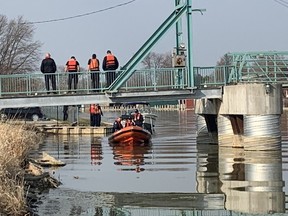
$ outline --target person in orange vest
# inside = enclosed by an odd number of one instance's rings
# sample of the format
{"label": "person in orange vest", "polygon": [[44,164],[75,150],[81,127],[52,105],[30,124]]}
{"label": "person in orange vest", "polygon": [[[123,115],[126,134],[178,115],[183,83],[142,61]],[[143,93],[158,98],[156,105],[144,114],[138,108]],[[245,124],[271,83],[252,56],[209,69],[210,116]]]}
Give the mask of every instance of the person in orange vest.
{"label": "person in orange vest", "polygon": [[[71,91],[72,87],[72,82],[73,80],[74,90],[78,89],[77,88],[78,80],[78,75],[79,74],[75,73],[80,71],[80,65],[79,63],[73,55],[67,62],[65,68],[65,72],[71,72],[68,76],[68,88],[69,92]],[[76,94],[76,91],[75,92]]]}
{"label": "person in orange vest", "polygon": [[134,126],[135,125],[133,121],[132,122],[132,118],[129,118],[126,120],[125,127],[132,126]]}
{"label": "person in orange vest", "polygon": [[102,67],[104,71],[108,71],[105,73],[106,79],[106,87],[109,87],[113,82],[116,78],[116,71],[114,70],[118,69],[119,65],[118,59],[114,56],[110,50],[108,50],[106,55],[103,60]]}
{"label": "person in orange vest", "polygon": [[100,66],[99,61],[96,56],[96,54],[92,54],[92,58],[88,60],[88,71],[92,72],[91,73],[91,77],[92,85],[93,90],[91,91],[95,92],[99,91],[100,87],[100,72],[99,74],[100,68],[99,70]]}
{"label": "person in orange vest", "polygon": [[95,125],[93,125],[97,127],[101,126],[101,116],[103,116],[103,113],[100,105],[98,104],[96,104],[95,107]]}
{"label": "person in orange vest", "polygon": [[141,127],[143,126],[143,122],[144,120],[143,115],[137,110],[139,109],[135,109],[135,112],[133,116],[133,120],[136,126],[140,126]]}
{"label": "person in orange vest", "polygon": [[90,104],[89,113],[90,111],[90,126],[93,127],[96,125],[96,118],[94,117],[96,117],[95,113],[96,105],[94,104]]}

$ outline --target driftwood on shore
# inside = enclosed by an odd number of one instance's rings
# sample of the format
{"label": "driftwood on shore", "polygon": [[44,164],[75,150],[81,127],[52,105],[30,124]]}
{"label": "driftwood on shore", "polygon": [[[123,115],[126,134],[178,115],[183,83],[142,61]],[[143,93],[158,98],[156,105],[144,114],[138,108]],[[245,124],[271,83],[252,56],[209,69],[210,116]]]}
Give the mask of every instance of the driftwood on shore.
{"label": "driftwood on shore", "polygon": [[55,158],[44,152],[43,153],[42,158],[38,160],[35,160],[33,161],[34,163],[39,165],[43,167],[50,167],[55,166],[55,167],[59,166],[63,166],[67,165],[63,162],[59,160],[56,160]]}

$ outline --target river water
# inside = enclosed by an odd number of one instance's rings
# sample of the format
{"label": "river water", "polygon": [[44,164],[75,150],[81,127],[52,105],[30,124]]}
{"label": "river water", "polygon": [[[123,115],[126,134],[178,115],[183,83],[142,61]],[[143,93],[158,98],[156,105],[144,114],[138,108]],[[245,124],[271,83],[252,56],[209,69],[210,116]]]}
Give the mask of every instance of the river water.
{"label": "river water", "polygon": [[[37,215],[114,215],[118,216],[134,215],[138,216],[145,215],[241,215],[277,213],[282,216],[286,211],[286,195],[288,191],[284,183],[288,180],[287,169],[288,155],[287,151],[288,143],[287,127],[288,117],[285,111],[281,118],[282,126],[282,151],[264,152],[246,152],[242,149],[219,149],[216,145],[204,144],[197,144],[196,133],[196,116],[193,111],[159,111],[156,126],[156,132],[153,136],[151,145],[131,148],[109,145],[107,136],[84,136],[50,135],[46,137],[44,143],[39,146],[38,153],[45,152],[67,164],[63,167],[48,171],[63,184],[59,187],[42,194],[37,205]],[[118,114],[116,111],[109,113],[104,113],[104,121],[112,122]]]}

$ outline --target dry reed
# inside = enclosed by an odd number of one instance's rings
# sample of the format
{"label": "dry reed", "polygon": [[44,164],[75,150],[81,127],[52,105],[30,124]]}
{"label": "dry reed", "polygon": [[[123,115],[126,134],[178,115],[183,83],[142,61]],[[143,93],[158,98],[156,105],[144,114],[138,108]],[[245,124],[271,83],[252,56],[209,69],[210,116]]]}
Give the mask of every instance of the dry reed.
{"label": "dry reed", "polygon": [[0,135],[1,133],[0,142],[0,196],[0,215],[25,215],[27,211],[28,206],[27,206],[24,188],[24,169],[23,171],[24,160],[27,158],[30,151],[34,146],[40,142],[41,136],[34,130],[27,129],[25,125],[18,125],[12,124],[13,122],[5,123],[0,124]]}

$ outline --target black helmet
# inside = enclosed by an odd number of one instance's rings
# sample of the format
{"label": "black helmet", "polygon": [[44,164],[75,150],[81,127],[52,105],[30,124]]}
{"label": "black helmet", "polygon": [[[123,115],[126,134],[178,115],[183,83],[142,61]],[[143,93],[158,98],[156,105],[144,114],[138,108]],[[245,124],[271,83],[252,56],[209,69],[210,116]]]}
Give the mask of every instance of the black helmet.
{"label": "black helmet", "polygon": [[138,113],[139,112],[138,109],[135,109],[135,113]]}

